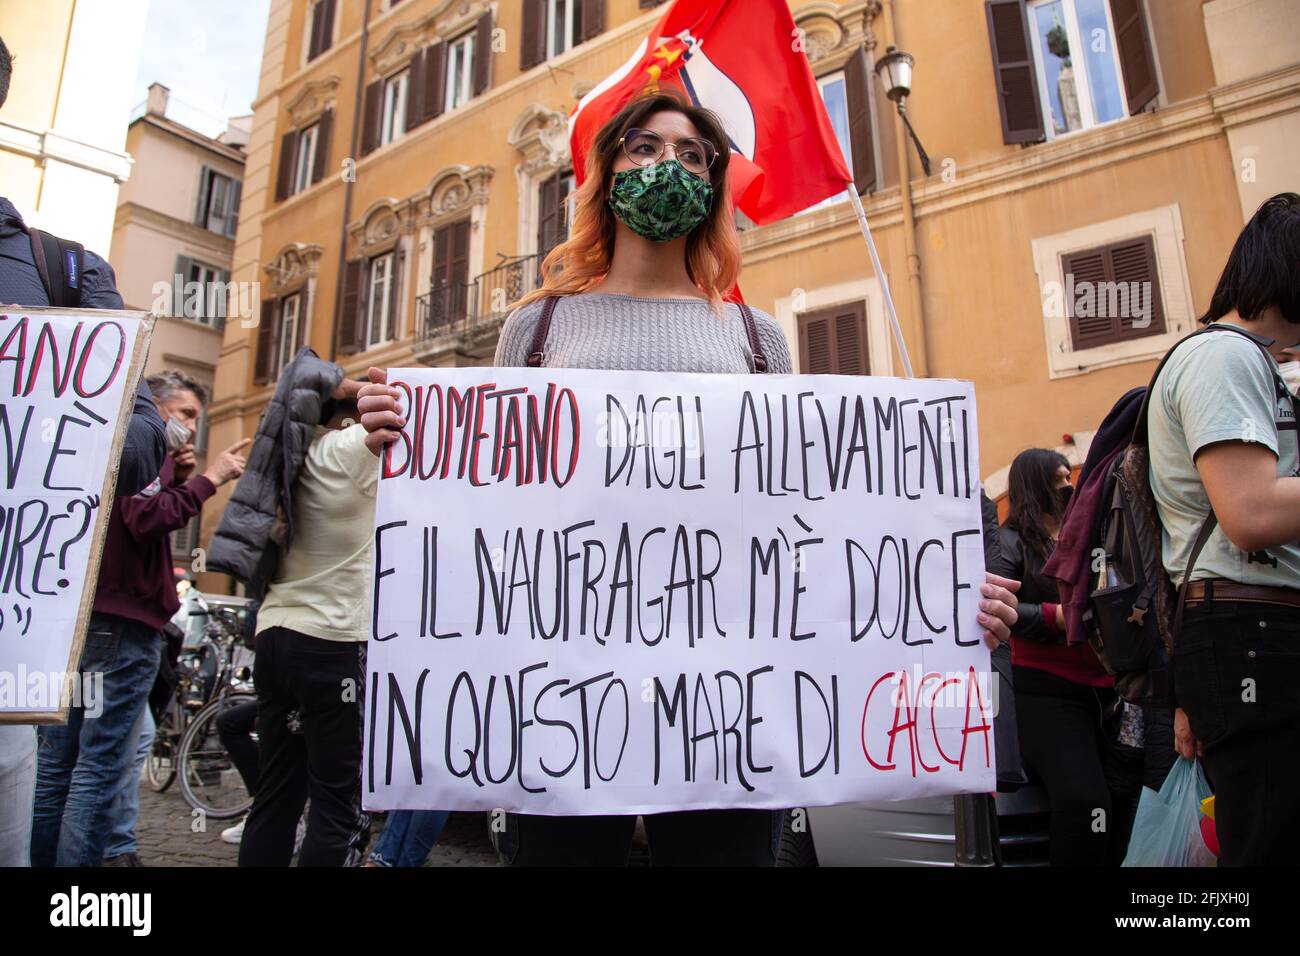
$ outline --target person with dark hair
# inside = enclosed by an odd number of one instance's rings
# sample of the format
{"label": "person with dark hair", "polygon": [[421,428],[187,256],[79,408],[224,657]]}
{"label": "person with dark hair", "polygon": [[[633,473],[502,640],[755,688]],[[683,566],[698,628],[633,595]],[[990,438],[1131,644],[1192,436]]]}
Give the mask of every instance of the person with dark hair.
{"label": "person with dark hair", "polygon": [[1300,853],[1300,455],[1295,404],[1277,365],[1300,340],[1300,194],[1283,192],[1262,204],[1235,242],[1202,322],[1217,330],[1212,334],[1195,334],[1177,345],[1153,384],[1149,410],[1150,479],[1162,526],[1162,561],[1173,582],[1185,590],[1185,611],[1173,645],[1176,748],[1183,757],[1199,756],[1216,794],[1215,817],[1222,865],[1294,864]]}
{"label": "person with dark hair", "polygon": [[12,56],[2,38],[0,38],[0,107],[2,107],[7,97],[12,73]]}
{"label": "person with dark hair", "polygon": [[[778,323],[766,313],[723,301],[738,280],[742,253],[728,196],[731,145],[719,116],[677,95],[661,91],[632,99],[598,131],[588,154],[585,181],[577,191],[571,236],[544,259],[542,288],[523,297],[505,322],[497,347],[495,365],[736,374],[793,372],[789,347]],[[725,809],[654,814],[644,817],[652,861],[657,865],[773,865],[783,815],[766,810]],[[559,816],[509,814],[501,839],[502,855],[515,865],[625,865],[636,824],[636,815]],[[385,372],[374,368],[359,401],[372,452],[398,439],[402,424],[395,388],[384,385]],[[1005,637],[1015,616],[1014,582],[989,581],[982,588],[989,610],[978,613],[987,641]]]}
{"label": "person with dark hair", "polygon": [[196,468],[192,440],[208,391],[183,372],[169,371],[148,377],[153,402],[164,421],[169,456],[158,478],[137,495],[119,495],[111,510],[91,616],[80,663],[81,673],[103,675],[102,710],[97,716],[74,704],[66,724],[40,727],[30,862],[39,866],[141,865],[134,840],[134,821],[138,811],[138,773],[132,773],[140,736],[147,731],[147,701],[159,668],[163,629],[179,606],[172,566],[169,533],[184,528],[219,487],[243,472],[242,441],[221,453],[203,474],[191,477]]}
{"label": "person with dark hair", "polygon": [[1055,582],[1043,574],[1072,491],[1070,463],[1061,453],[1036,447],[1019,453],[1010,467],[1008,493],[1011,510],[1000,531],[1001,553],[994,573],[1021,580],[1019,618],[1011,630],[1014,695],[1022,761],[1045,785],[1051,807],[1050,859],[1053,866],[1117,865],[1122,861],[1135,808],[1135,788],[1121,780],[1120,754],[1106,726],[1119,705],[1112,681],[1087,643],[1067,647],[1065,622]]}
{"label": "person with dark hair", "polygon": [[258,611],[254,681],[257,693],[256,731],[259,762],[253,804],[244,822],[239,854],[239,866],[288,866],[294,853],[296,828],[310,797],[306,829],[299,856],[299,866],[360,866],[370,833],[369,817],[361,808],[362,740],[366,641],[369,634],[369,602],[378,468],[365,443],[355,400],[361,383],[342,378],[342,369],[331,365],[330,383],[338,383],[331,396],[322,394],[320,421],[292,487],[292,523],[297,530],[285,551]]}

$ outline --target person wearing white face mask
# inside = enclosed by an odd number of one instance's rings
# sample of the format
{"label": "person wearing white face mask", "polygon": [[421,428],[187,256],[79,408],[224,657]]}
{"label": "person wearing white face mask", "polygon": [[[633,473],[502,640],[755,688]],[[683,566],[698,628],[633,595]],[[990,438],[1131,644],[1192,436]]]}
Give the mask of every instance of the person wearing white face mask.
{"label": "person wearing white face mask", "polygon": [[[246,439],[221,453],[203,474],[191,477],[197,467],[192,442],[208,394],[205,387],[180,371],[167,371],[149,377],[147,384],[165,424],[168,456],[157,479],[136,495],[119,497],[112,505],[91,618],[80,664],[82,674],[102,675],[102,709],[98,716],[74,705],[66,725],[41,727],[31,845],[32,865],[99,866],[109,850],[115,865],[139,865],[133,834],[137,780],[129,774],[144,730],[148,695],[159,667],[162,629],[179,605],[174,585],[169,534],[185,527],[219,486],[243,474]],[[126,781],[122,804],[114,801]]]}

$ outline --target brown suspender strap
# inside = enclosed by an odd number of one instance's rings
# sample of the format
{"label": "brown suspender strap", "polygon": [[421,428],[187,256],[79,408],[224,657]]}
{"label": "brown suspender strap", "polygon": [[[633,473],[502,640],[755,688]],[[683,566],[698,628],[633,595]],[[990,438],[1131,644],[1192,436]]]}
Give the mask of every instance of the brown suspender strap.
{"label": "brown suspender strap", "polygon": [[747,336],[753,357],[753,369],[755,373],[764,373],[768,371],[768,363],[760,345],[756,324],[751,310],[745,303],[737,303],[744,319]]}
{"label": "brown suspender strap", "polygon": [[526,360],[527,367],[539,368],[543,366],[545,344],[548,336],[553,314],[560,297],[553,295],[546,298],[536,326],[531,348]]}

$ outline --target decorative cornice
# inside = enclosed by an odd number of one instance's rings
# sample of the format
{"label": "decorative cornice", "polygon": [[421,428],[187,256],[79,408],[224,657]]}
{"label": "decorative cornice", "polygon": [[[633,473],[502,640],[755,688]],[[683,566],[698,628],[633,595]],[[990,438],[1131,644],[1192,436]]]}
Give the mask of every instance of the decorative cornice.
{"label": "decorative cornice", "polygon": [[816,71],[823,72],[841,65],[859,45],[865,43],[869,52],[875,48],[876,42],[870,23],[881,11],[880,0],[861,0],[855,3],[838,4],[829,0],[813,0],[792,13],[797,27],[801,32],[805,55]]}
{"label": "decorative cornice", "polygon": [[488,203],[489,187],[495,171],[491,166],[481,165],[470,167],[463,164],[456,164],[444,168],[433,177],[425,193],[426,206],[419,218],[419,225],[437,225],[470,210],[474,206]]}
{"label": "decorative cornice", "polygon": [[320,259],[325,248],[319,244],[294,242],[284,246],[271,262],[263,266],[264,270],[270,278],[273,293],[278,295],[299,287],[308,280],[318,275]]}
{"label": "decorative cornice", "polygon": [[516,120],[507,137],[507,142],[521,153],[524,159],[519,168],[526,175],[531,176],[559,169],[570,162],[570,154],[567,116],[561,112],[533,103],[524,109]]}
{"label": "decorative cornice", "polygon": [[374,47],[368,56],[371,65],[379,75],[386,75],[404,66],[423,47],[437,39],[454,36],[470,26],[484,13],[491,10],[491,4],[485,0],[445,0],[433,10],[413,20],[393,27]]}
{"label": "decorative cornice", "polygon": [[301,128],[306,126],[327,110],[335,108],[340,78],[337,74],[332,74],[324,78],[306,83],[292,99],[285,106],[295,127]]}
{"label": "decorative cornice", "polygon": [[408,62],[431,38],[433,32],[432,27],[440,10],[435,10],[415,20],[395,26],[367,55],[373,69],[381,75],[387,74]]}
{"label": "decorative cornice", "polygon": [[349,224],[348,230],[353,249],[358,256],[369,257],[395,247],[401,235],[414,230],[414,208],[420,198],[418,195],[404,200],[386,198],[373,202],[356,222]]}

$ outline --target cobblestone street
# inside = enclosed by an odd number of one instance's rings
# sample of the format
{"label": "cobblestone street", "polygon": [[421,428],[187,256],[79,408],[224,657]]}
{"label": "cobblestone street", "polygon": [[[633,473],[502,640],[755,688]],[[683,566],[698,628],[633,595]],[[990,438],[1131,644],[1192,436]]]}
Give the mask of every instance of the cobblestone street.
{"label": "cobblestone street", "polygon": [[[236,822],[208,820],[202,829],[175,783],[163,794],[155,793],[147,782],[142,780],[137,836],[141,858],[147,866],[210,867],[237,865],[238,847],[221,841],[221,831]],[[484,813],[454,813],[429,856],[428,866],[494,866],[498,861],[488,839]],[[371,839],[372,846],[382,829],[384,819],[375,818]]]}

